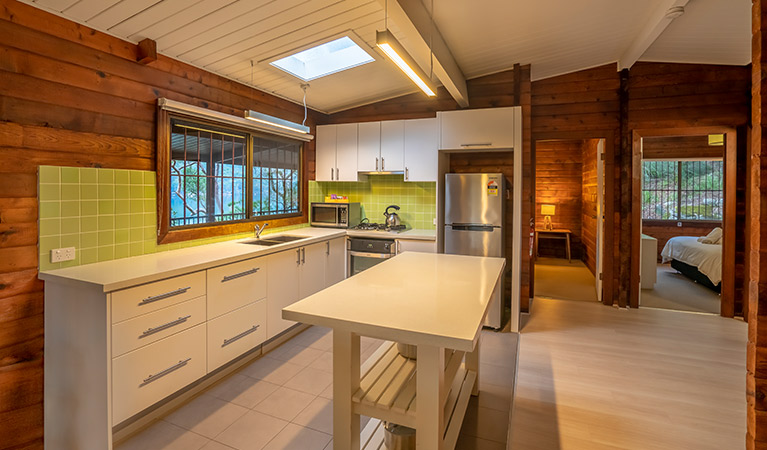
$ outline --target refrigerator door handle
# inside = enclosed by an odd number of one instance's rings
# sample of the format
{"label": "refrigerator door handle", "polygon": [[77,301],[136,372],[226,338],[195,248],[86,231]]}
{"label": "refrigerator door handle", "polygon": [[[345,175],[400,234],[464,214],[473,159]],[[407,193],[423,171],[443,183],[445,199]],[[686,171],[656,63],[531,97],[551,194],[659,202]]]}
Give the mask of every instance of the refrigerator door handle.
{"label": "refrigerator door handle", "polygon": [[453,230],[458,231],[473,231],[490,232],[494,231],[495,227],[491,225],[485,225],[463,224],[455,224],[453,225],[449,225]]}

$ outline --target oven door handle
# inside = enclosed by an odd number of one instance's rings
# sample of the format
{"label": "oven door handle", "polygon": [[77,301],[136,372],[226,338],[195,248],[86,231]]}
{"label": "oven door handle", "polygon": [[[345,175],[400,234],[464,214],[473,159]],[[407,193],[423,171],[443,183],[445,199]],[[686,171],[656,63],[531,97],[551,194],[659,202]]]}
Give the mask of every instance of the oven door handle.
{"label": "oven door handle", "polygon": [[351,251],[349,252],[350,256],[367,257],[381,259],[388,259],[394,256],[393,254],[389,253],[373,253],[363,252]]}

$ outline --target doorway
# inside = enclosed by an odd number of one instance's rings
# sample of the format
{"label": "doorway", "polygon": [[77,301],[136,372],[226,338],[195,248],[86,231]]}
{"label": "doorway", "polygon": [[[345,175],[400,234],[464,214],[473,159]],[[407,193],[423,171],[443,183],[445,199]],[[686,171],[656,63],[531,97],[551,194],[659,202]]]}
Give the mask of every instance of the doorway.
{"label": "doorway", "polygon": [[733,318],[735,311],[735,209],[737,136],[734,129],[723,127],[691,128],[655,130],[635,130],[633,138],[632,223],[632,247],[640,251],[632,252],[630,306],[635,307],[646,306],[718,314]]}
{"label": "doorway", "polygon": [[602,301],[602,278],[598,274],[602,273],[604,238],[604,165],[605,139],[570,139],[566,140],[540,140],[535,142],[535,177],[533,226],[534,240],[533,260],[534,292],[535,297],[588,302]]}

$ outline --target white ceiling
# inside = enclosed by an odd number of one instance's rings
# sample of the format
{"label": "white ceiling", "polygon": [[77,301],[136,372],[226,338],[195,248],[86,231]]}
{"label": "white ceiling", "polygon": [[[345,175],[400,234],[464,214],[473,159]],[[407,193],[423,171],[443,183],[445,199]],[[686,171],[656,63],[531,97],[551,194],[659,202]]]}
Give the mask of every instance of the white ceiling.
{"label": "white ceiling", "polygon": [[[410,81],[375,49],[375,31],[384,27],[384,0],[21,0],[27,3],[132,42],[150,38],[157,42],[158,51],[165,55],[245,83],[257,88],[300,103],[302,98],[301,81],[268,65],[268,61],[351,31],[362,40],[377,57],[375,62],[311,81],[306,101],[313,109],[330,113],[417,91]],[[544,78],[617,61],[648,25],[657,9],[667,7],[669,0],[472,0],[421,0],[428,9],[434,4],[435,23],[465,76],[471,78],[510,69],[514,63],[531,64],[533,80]],[[750,63],[750,0],[690,0],[683,15],[672,23],[639,59],[651,61],[688,62],[741,65]],[[389,22],[389,28],[401,39],[396,23]]]}

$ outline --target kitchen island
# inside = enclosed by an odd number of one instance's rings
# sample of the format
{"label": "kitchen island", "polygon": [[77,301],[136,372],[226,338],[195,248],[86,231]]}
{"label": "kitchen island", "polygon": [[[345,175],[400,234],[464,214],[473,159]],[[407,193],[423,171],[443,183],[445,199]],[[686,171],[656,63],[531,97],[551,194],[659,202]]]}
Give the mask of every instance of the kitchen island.
{"label": "kitchen island", "polygon": [[[344,450],[364,448],[378,448],[383,432],[377,420],[367,427],[361,439],[359,414],[416,428],[418,450],[454,449],[470,395],[478,395],[479,339],[483,320],[495,290],[500,288],[506,259],[409,252],[400,255],[283,309],[283,318],[333,328],[334,448]],[[362,335],[417,346],[417,361],[409,360],[398,354],[395,345],[383,347],[360,369],[360,339]]]}

